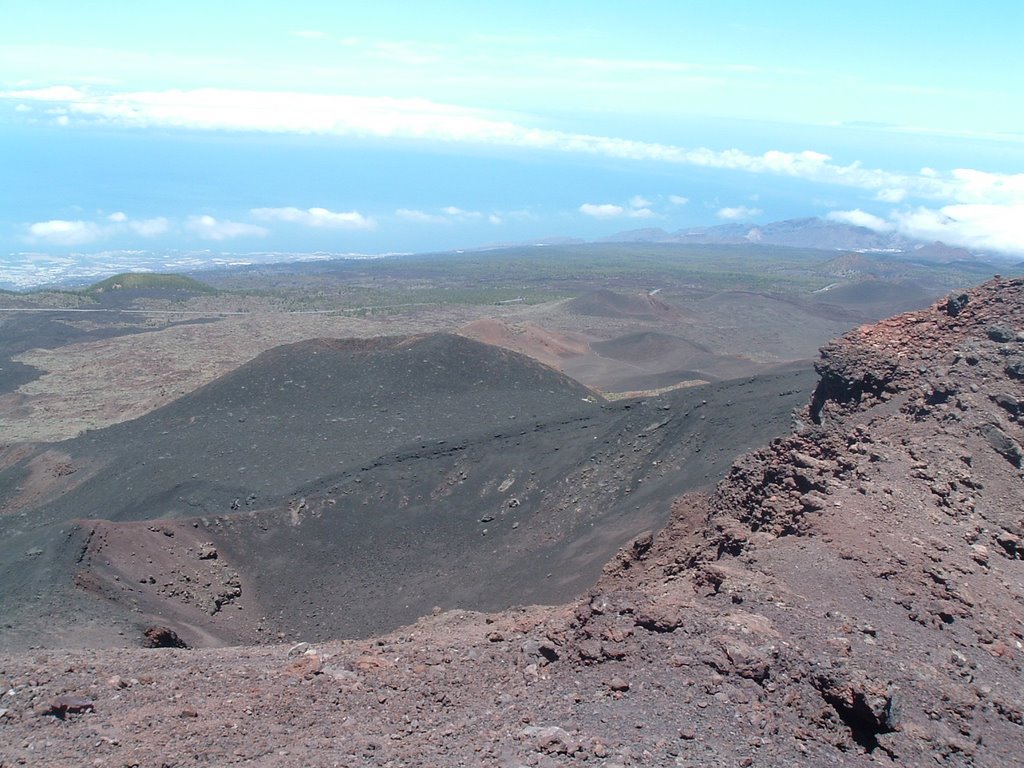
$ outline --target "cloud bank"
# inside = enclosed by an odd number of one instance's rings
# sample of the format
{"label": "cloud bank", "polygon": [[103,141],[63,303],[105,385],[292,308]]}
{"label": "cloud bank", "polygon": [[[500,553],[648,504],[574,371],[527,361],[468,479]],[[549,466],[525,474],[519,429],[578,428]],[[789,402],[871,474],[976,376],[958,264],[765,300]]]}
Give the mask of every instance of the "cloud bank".
{"label": "cloud bank", "polygon": [[29,224],[27,240],[31,242],[46,242],[63,246],[76,246],[93,242],[102,236],[101,228],[94,223],[77,220],[48,220]]}
{"label": "cloud bank", "polygon": [[811,150],[795,152],[772,150],[757,155],[736,149],[687,148],[674,145],[538,128],[514,122],[500,113],[419,99],[219,89],[117,92],[58,85],[46,88],[0,91],[0,101],[47,103],[73,123],[86,122],[141,128],[159,127],[192,130],[246,131],[405,139],[440,142],[464,142],[524,148],[778,175],[867,190],[888,203],[915,197],[959,204],[1024,204],[1024,174],[1004,174],[959,168],[943,174],[927,167],[912,175],[834,162],[829,155]]}
{"label": "cloud bank", "polygon": [[623,206],[612,204],[597,204],[585,203],[579,206],[579,211],[585,215],[597,218],[613,218],[621,216],[626,212]]}
{"label": "cloud bank", "polygon": [[203,239],[218,241],[222,241],[238,237],[245,237],[252,236],[261,237],[268,234],[269,230],[260,226],[227,220],[219,220],[209,215],[195,215],[187,218],[185,227]]}
{"label": "cloud bank", "polygon": [[152,238],[166,233],[170,227],[168,219],[161,217],[146,219],[131,219],[123,212],[118,211],[110,214],[101,222],[78,220],[54,219],[27,224],[24,242],[69,247],[89,244],[111,237],[127,233],[133,233],[146,238]]}
{"label": "cloud bank", "polygon": [[892,211],[884,218],[856,209],[848,211],[833,211],[826,215],[828,219],[865,227],[880,232],[896,232],[912,239],[942,242],[971,249],[1024,255],[1024,205],[955,204],[934,208],[920,206]]}
{"label": "cloud bank", "polygon": [[652,202],[639,194],[630,199],[627,205],[621,205],[613,203],[585,203],[579,206],[578,211],[583,214],[594,218],[607,219],[623,217],[640,219],[653,218],[657,216],[651,208]]}
{"label": "cloud bank", "polygon": [[982,249],[989,249],[1024,254],[1024,204],[1011,206],[971,204],[945,206],[936,210],[922,207],[895,213],[893,217],[898,230],[912,237],[928,240],[940,240],[952,244]]}
{"label": "cloud bank", "polygon": [[848,211],[832,211],[825,217],[829,220],[867,228],[879,232],[888,232],[894,230],[895,226],[892,223],[872,214],[865,212],[859,209],[855,209]]}
{"label": "cloud bank", "polygon": [[[420,223],[447,224],[483,219],[485,215],[481,212],[466,210],[452,205],[443,207],[437,214],[417,209],[400,208],[394,212],[397,217],[404,220]],[[486,217],[491,224],[501,224],[502,218],[493,212]]]}
{"label": "cloud bank", "polygon": [[993,205],[972,204],[943,206],[939,208],[918,207],[892,211],[886,219],[857,209],[852,211],[834,211],[828,214],[828,219],[866,227],[881,232],[897,232],[914,240],[936,241],[981,251],[996,251],[1024,255],[1024,205]]}
{"label": "cloud bank", "polygon": [[316,207],[303,210],[293,207],[282,207],[278,208],[259,208],[251,209],[250,213],[255,219],[265,221],[279,221],[317,228],[330,228],[360,230],[371,230],[376,228],[377,223],[372,217],[367,217],[356,211],[344,212],[336,212],[320,207]]}
{"label": "cloud bank", "polygon": [[[963,168],[941,171],[929,167],[906,173],[835,162],[830,155],[813,150],[793,151],[770,150],[757,154],[735,149],[688,148],[676,145],[534,127],[495,111],[469,108],[426,100],[289,92],[207,89],[119,92],[99,87],[54,86],[0,91],[0,102],[35,119],[48,119],[73,129],[80,124],[207,131],[235,131],[306,134],[485,145],[598,156],[607,158],[765,174],[862,190],[865,201],[906,206],[883,216],[858,210],[833,212],[834,220],[977,248],[1024,253],[1024,173],[1010,174]],[[127,232],[150,238],[171,230],[167,219],[132,220],[126,217],[101,221],[53,219],[27,224],[23,240],[63,246],[78,246]],[[336,212],[320,208],[259,208],[249,212],[255,221],[352,230],[373,229],[377,222],[356,211]],[[180,228],[203,239],[218,240],[268,234],[267,228],[254,224],[193,215]],[[583,203],[577,212],[596,218],[655,218],[649,199],[637,196],[627,202]],[[408,221],[449,223],[485,215],[451,207],[435,212],[399,208],[395,215]],[[761,215],[759,209],[742,206],[721,208],[717,215],[724,220],[740,220]],[[672,205],[685,205],[686,197],[669,196]]]}
{"label": "cloud bank", "polygon": [[741,206],[735,207],[726,207],[719,209],[716,215],[723,220],[734,221],[754,218],[763,214],[761,209],[753,207]]}

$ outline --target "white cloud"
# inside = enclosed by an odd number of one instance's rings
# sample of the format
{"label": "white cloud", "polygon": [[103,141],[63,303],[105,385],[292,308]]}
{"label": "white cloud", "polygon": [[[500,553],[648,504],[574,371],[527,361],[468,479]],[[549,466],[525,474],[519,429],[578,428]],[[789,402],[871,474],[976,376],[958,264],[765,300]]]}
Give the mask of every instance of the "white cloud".
{"label": "white cloud", "polygon": [[643,219],[654,218],[658,215],[648,207],[652,202],[640,196],[633,196],[627,206],[610,203],[597,204],[585,203],[578,208],[579,212],[592,217],[608,219],[622,217]]}
{"label": "white cloud", "polygon": [[[909,198],[936,201],[937,210],[949,205],[1014,206],[1024,205],[1024,173],[1004,174],[967,169],[943,171],[925,167],[912,174],[865,167],[858,163],[838,164],[827,154],[811,150],[797,152],[770,150],[755,155],[738,149],[691,148],[617,137],[557,131],[516,122],[503,113],[417,99],[402,99],[328,94],[210,89],[120,92],[99,86],[77,88],[58,85],[44,88],[0,91],[0,100],[47,103],[50,107],[66,111],[72,125],[94,123],[140,128],[160,127],[193,130],[234,130],[327,135],[493,145],[730,170],[798,178],[817,183],[862,189],[884,202],[897,203]],[[403,50],[381,50],[382,55],[412,58],[435,55],[436,50]],[[586,215],[611,216],[628,214],[599,206]],[[724,217],[753,215],[750,208],[724,209]],[[632,205],[637,217],[644,217],[650,206]]]}
{"label": "white cloud", "polygon": [[186,227],[203,239],[221,241],[237,237],[265,236],[269,231],[263,227],[227,220],[219,220],[209,215],[196,215],[187,217]]}
{"label": "white cloud", "polygon": [[990,250],[1024,255],[1024,203],[1012,205],[968,204],[956,204],[933,208],[922,206],[893,211],[887,219],[859,210],[830,212],[826,218],[868,228],[880,232],[896,232],[910,238],[928,241],[941,241],[947,244],[979,250]]}
{"label": "white cloud", "polygon": [[430,222],[438,218],[419,210],[409,209],[402,208],[395,211],[396,216],[406,219],[414,221]]}
{"label": "white cloud", "polygon": [[59,105],[83,120],[133,127],[172,127],[196,130],[247,130],[286,133],[307,133],[491,144],[746,171],[796,177],[822,183],[861,188],[888,195],[885,190],[904,189],[908,195],[961,203],[1007,203],[1009,196],[1024,200],[1024,174],[1009,175],[959,169],[946,174],[925,167],[915,176],[862,167],[859,163],[836,165],[829,155],[810,150],[799,152],[768,151],[758,155],[736,150],[689,149],[671,145],[542,129],[514,123],[498,113],[417,99],[401,99],[322,94],[209,89],[138,92],[85,91],[65,85],[39,89],[0,91],[0,99],[44,101]]}
{"label": "white cloud", "polygon": [[669,202],[674,205],[685,205],[689,202],[689,198],[683,196],[675,195],[669,195]]}
{"label": "white cloud", "polygon": [[17,104],[14,111],[23,113],[32,111],[32,107],[25,104]]}
{"label": "white cloud", "polygon": [[442,209],[443,213],[451,217],[461,219],[469,219],[482,218],[482,213],[475,211],[469,211],[453,206],[448,206]]}
{"label": "white cloud", "polygon": [[144,237],[155,237],[165,233],[170,230],[170,222],[164,217],[156,217],[151,219],[130,221],[127,222],[128,227],[134,232]]}
{"label": "white cloud", "polygon": [[278,208],[257,208],[250,211],[251,215],[258,220],[269,221],[281,221],[311,227],[320,227],[344,229],[375,229],[378,223],[371,217],[367,217],[356,211],[342,212],[336,212],[320,207],[316,207],[303,210],[293,207],[280,207]]}
{"label": "white cloud", "polygon": [[95,223],[78,220],[55,220],[31,223],[28,228],[29,235],[28,239],[32,242],[48,242],[55,245],[66,246],[80,245],[93,242],[103,236],[103,232]]}
{"label": "white cloud", "polygon": [[886,188],[878,191],[875,196],[875,199],[882,202],[895,203],[901,203],[908,195],[907,190],[899,188]]}
{"label": "white cloud", "polygon": [[579,206],[579,211],[586,215],[598,218],[614,218],[624,215],[626,211],[623,206],[608,203],[604,204],[597,204],[585,203]]}
{"label": "white cloud", "polygon": [[54,245],[65,246],[81,245],[109,238],[129,231],[144,237],[156,237],[170,230],[170,222],[165,217],[159,217],[142,220],[132,220],[122,210],[109,214],[100,222],[76,220],[52,220],[34,223],[28,226],[28,233],[25,239],[31,242],[46,242]]}
{"label": "white cloud", "polygon": [[[452,224],[456,222],[464,222],[483,218],[484,214],[478,211],[470,211],[452,205],[440,208],[440,213],[432,213],[416,209],[396,209],[395,215],[406,220],[424,223],[431,223]],[[495,215],[491,214],[492,224]]]}
{"label": "white cloud", "polygon": [[44,88],[15,91],[0,91],[0,98],[17,98],[21,100],[52,102],[74,102],[85,98],[85,94],[78,89],[70,86],[57,85]]}
{"label": "white cloud", "polygon": [[[417,99],[368,98],[342,95],[209,89],[136,92],[84,91],[64,85],[49,88],[0,92],[0,98],[45,101],[60,105],[80,118],[135,127],[173,127],[200,130],[243,130],[405,138],[440,141],[473,142],[602,155],[626,159],[647,160],[778,174],[876,190],[904,187],[924,197],[944,197],[957,188],[977,186],[977,180],[954,174],[952,178],[929,175],[925,168],[917,178],[864,168],[856,163],[844,166],[833,163],[828,155],[815,151],[787,152],[772,150],[756,156],[737,150],[688,149],[677,146],[610,137],[554,131],[517,124],[496,113]],[[961,202],[985,202],[981,200],[957,200]]]}
{"label": "white cloud", "polygon": [[722,208],[717,212],[717,216],[722,219],[729,220],[739,220],[757,217],[763,214],[762,209],[744,206],[738,206],[736,207],[728,207]]}
{"label": "white cloud", "polygon": [[926,240],[940,240],[948,244],[978,249],[988,249],[1019,254],[1024,254],[1024,203],[1014,205],[960,204],[944,206],[936,210],[924,207],[894,213],[893,217],[896,227],[901,233],[914,238]]}
{"label": "white cloud", "polygon": [[[136,92],[84,91],[64,85],[45,89],[0,91],[0,99],[46,101],[61,106],[81,120],[138,128],[157,127],[197,130],[243,130],[282,133],[304,133],[489,144],[725,169],[790,176],[825,183],[875,190],[903,188],[918,196],[937,199],[949,198],[957,189],[984,186],[981,178],[923,172],[915,177],[862,167],[857,163],[838,165],[828,155],[816,151],[786,152],[772,149],[759,155],[732,149],[685,148],[673,145],[543,129],[511,122],[504,114],[418,99],[403,99],[326,94],[209,89]],[[997,186],[1005,177],[989,173],[988,186]],[[957,202],[984,202],[960,198]]]}
{"label": "white cloud", "polygon": [[488,220],[491,224],[498,225],[503,224],[503,219],[498,215],[493,213],[488,216]]}
{"label": "white cloud", "polygon": [[412,209],[406,209],[402,208],[395,211],[395,215],[400,218],[421,223],[444,223],[449,222],[447,218],[443,216],[431,214],[420,210]]}
{"label": "white cloud", "polygon": [[867,228],[879,232],[889,232],[896,228],[892,223],[872,214],[863,211],[858,209],[846,211],[833,211],[827,214],[826,218],[829,220]]}
{"label": "white cloud", "polygon": [[951,173],[954,190],[950,196],[958,203],[1003,204],[1009,203],[1024,204],[1024,174],[998,174],[970,169],[954,169]]}

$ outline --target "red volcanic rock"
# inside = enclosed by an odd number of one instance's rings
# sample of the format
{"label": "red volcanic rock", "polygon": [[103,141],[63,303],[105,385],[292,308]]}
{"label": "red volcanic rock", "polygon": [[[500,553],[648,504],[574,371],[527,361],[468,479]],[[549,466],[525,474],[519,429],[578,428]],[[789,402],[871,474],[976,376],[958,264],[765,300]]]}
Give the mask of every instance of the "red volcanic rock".
{"label": "red volcanic rock", "polygon": [[153,626],[148,628],[144,632],[144,647],[151,648],[187,648],[186,644],[177,634],[174,630],[164,626]]}

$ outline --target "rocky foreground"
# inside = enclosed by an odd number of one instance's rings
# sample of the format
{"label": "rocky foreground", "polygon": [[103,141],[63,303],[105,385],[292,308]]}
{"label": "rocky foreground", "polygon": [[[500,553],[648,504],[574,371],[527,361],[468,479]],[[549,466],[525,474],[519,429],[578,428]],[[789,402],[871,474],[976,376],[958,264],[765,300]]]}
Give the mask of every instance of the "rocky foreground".
{"label": "rocky foreground", "polygon": [[819,385],[796,433],[742,458],[710,497],[681,497],[668,528],[622,549],[590,592],[568,607],[517,609],[492,616],[450,610],[376,640],[193,651],[181,649],[25,653],[0,658],[0,765],[178,766],[209,765],[321,766],[716,765],[1019,765],[1024,737],[1024,427],[1024,280],[997,279],[939,305],[854,331],[823,349]]}

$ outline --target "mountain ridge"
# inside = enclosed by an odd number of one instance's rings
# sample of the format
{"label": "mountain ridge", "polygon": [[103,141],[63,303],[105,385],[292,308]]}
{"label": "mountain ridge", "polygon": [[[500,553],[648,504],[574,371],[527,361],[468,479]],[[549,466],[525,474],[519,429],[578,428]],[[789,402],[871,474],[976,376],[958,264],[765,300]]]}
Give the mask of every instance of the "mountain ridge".
{"label": "mountain ridge", "polygon": [[1006,261],[1013,257],[932,241],[912,238],[898,233],[873,230],[867,227],[815,217],[804,217],[759,224],[732,222],[702,227],[692,227],[670,232],[660,228],[642,228],[614,233],[593,241],[601,243],[688,243],[700,245],[736,245],[753,244],[859,253],[874,253],[935,264],[966,263],[991,260]]}

